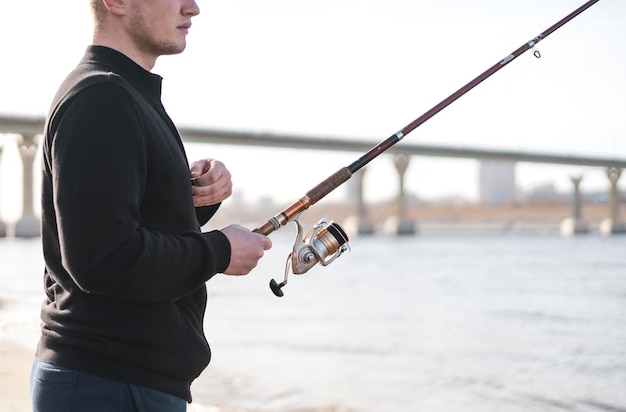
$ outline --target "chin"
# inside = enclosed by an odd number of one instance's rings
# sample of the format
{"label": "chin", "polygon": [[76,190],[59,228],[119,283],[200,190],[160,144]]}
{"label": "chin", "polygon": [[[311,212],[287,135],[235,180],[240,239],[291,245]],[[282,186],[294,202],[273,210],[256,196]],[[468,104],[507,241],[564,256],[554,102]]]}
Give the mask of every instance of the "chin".
{"label": "chin", "polygon": [[160,55],[170,55],[179,54],[183,52],[186,48],[186,43],[179,44],[171,43],[170,43],[161,48]]}

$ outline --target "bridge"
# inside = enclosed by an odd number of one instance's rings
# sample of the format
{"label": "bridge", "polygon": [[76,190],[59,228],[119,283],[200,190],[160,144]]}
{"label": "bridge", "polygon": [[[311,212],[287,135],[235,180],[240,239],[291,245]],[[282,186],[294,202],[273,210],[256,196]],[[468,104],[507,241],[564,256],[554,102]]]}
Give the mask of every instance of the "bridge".
{"label": "bridge", "polygon": [[[603,234],[626,233],[626,225],[620,220],[618,182],[622,171],[626,166],[626,159],[599,157],[573,156],[554,154],[464,148],[406,143],[402,142],[390,148],[387,153],[394,155],[394,161],[400,180],[398,218],[396,234],[409,234],[415,232],[415,224],[406,219],[405,198],[403,184],[409,161],[411,156],[429,156],[483,160],[490,160],[584,166],[604,168],[610,183],[610,214],[600,227]],[[179,131],[184,142],[220,144],[240,146],[255,146],[355,152],[361,154],[379,143],[365,140],[314,137],[310,136],[269,134],[181,127]],[[33,212],[33,163],[39,139],[43,132],[45,120],[43,117],[31,117],[0,115],[0,134],[16,134],[23,165],[23,204],[22,217],[16,224],[15,235],[23,237],[37,236],[39,232],[39,222]],[[581,220],[581,198],[580,187],[581,177],[572,177],[574,192],[572,219],[568,221],[568,226],[562,228],[565,234],[583,233],[589,230]],[[365,207],[363,199],[362,173],[358,173],[354,176],[358,181],[358,219],[364,224],[359,226],[359,232],[366,233],[369,226],[365,220]],[[6,235],[6,225],[0,221],[0,235]],[[0,145],[0,156],[3,149]]]}

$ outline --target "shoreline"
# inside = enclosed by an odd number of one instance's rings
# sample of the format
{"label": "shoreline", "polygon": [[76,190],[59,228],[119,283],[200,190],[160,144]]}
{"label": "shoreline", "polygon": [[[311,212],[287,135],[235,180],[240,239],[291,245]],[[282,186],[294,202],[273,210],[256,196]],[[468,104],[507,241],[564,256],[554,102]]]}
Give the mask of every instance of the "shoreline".
{"label": "shoreline", "polygon": [[27,412],[31,410],[29,395],[29,383],[31,366],[34,358],[34,352],[22,345],[0,338],[0,412]]}
{"label": "shoreline", "polygon": [[[21,344],[10,341],[5,338],[0,336],[0,412],[30,412],[31,408],[29,391],[30,383],[30,373],[32,364],[34,357],[34,351],[30,350]],[[213,406],[195,402],[186,406],[188,412],[251,412],[255,411],[259,412],[263,409],[236,409],[219,406]],[[324,407],[322,408],[302,408],[298,411],[305,412],[348,412],[350,409],[335,407]]]}
{"label": "shoreline", "polygon": [[[29,391],[30,385],[30,374],[34,356],[34,348],[32,351],[23,344],[14,342],[0,336],[0,412],[30,412],[31,408]],[[237,412],[233,411],[195,403],[188,405],[188,412]]]}

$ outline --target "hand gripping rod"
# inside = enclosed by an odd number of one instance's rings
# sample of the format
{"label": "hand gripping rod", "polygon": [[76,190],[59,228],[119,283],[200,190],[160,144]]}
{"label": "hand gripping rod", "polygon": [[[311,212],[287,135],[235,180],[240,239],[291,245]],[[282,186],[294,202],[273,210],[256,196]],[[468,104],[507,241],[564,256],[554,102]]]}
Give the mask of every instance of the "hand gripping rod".
{"label": "hand gripping rod", "polygon": [[[488,69],[416,119],[402,129],[371,149],[357,160],[348,166],[342,168],[308,191],[305,195],[270,219],[260,227],[253,231],[267,235],[285,225],[300,213],[316,203],[349,179],[357,171],[401,140],[415,129],[499,70],[528,50],[534,48],[535,45],[600,0],[590,0],[531,40],[527,42]],[[540,57],[539,51],[535,51],[535,56]]]}

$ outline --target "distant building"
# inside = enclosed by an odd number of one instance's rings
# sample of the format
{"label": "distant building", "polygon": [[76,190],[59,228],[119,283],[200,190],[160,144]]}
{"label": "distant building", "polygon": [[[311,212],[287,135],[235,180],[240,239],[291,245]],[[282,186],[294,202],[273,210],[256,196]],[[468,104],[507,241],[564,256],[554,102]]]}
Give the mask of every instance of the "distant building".
{"label": "distant building", "polygon": [[483,160],[480,162],[479,175],[479,190],[480,200],[483,204],[492,205],[501,205],[513,201],[516,196],[516,186],[515,169],[516,163],[511,161]]}
{"label": "distant building", "polygon": [[534,186],[526,195],[527,199],[532,199],[553,200],[559,198],[560,196],[554,184],[554,183],[549,182]]}

